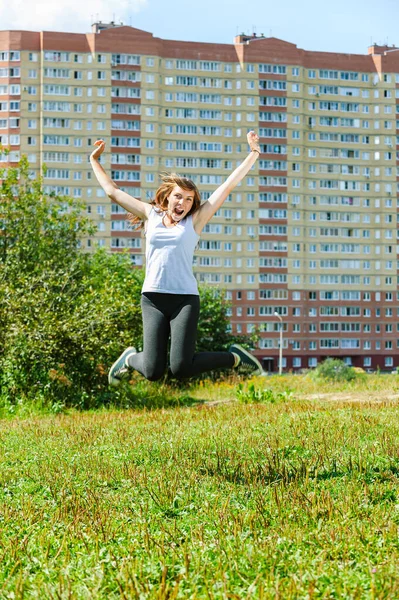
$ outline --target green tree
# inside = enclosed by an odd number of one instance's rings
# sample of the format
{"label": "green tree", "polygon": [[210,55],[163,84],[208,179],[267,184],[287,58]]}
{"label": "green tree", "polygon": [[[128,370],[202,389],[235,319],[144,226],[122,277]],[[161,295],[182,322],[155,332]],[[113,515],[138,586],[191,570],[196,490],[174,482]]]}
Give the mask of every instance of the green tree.
{"label": "green tree", "polygon": [[0,192],[0,380],[2,397],[12,402],[41,397],[47,401],[86,405],[106,401],[110,396],[106,374],[107,367],[123,345],[138,343],[141,338],[141,320],[139,308],[135,303],[129,303],[129,297],[136,295],[141,281],[137,273],[131,269],[129,258],[98,252],[92,256],[79,250],[80,238],[94,232],[93,226],[83,214],[83,206],[71,199],[44,195],[41,179],[31,181],[28,176],[28,165],[24,158],[18,168],[0,172],[2,180]]}
{"label": "green tree", "polygon": [[250,349],[254,347],[258,338],[257,331],[250,336],[234,335],[229,331],[229,323],[228,310],[232,305],[226,298],[225,290],[209,286],[200,286],[199,289],[201,301],[201,308],[198,326],[198,338],[197,347],[198,351],[211,351],[228,349],[229,346],[235,342],[239,343]]}

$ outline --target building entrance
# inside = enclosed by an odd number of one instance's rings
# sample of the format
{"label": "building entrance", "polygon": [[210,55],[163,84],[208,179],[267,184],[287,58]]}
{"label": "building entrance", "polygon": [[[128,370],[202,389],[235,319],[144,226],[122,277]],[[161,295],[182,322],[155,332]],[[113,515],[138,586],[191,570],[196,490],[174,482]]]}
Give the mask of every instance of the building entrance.
{"label": "building entrance", "polygon": [[274,358],[272,357],[264,357],[263,359],[262,357],[262,362],[263,370],[268,373],[272,373],[274,370]]}

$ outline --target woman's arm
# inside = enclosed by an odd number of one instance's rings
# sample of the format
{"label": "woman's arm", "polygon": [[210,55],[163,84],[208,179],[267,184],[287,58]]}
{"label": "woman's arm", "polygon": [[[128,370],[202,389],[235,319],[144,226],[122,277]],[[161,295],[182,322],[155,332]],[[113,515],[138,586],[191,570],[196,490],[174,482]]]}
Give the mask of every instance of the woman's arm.
{"label": "woman's arm", "polygon": [[152,206],[139,200],[120,190],[112,180],[106,173],[98,160],[105,148],[105,141],[99,140],[93,144],[98,147],[91,153],[90,162],[96,177],[101,186],[110,199],[118,204],[128,211],[141,219],[146,220],[151,210]]}
{"label": "woman's arm", "polygon": [[200,234],[203,228],[209,221],[217,211],[221,207],[228,196],[237,185],[247,174],[256,161],[260,154],[259,137],[255,132],[252,131],[247,134],[247,140],[250,147],[251,151],[242,164],[237,167],[224,183],[218,188],[215,191],[206,202],[202,204],[200,208],[193,216],[193,223],[196,233]]}

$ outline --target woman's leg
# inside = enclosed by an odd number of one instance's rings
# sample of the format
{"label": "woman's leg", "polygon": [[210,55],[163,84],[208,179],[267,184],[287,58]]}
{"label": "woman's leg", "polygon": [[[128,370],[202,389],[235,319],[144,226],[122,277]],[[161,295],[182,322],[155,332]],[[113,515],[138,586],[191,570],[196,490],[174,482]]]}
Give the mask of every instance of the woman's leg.
{"label": "woman's leg", "polygon": [[142,295],[141,303],[143,323],[143,351],[129,356],[127,363],[129,367],[139,372],[150,381],[160,380],[165,372],[167,364],[167,350],[170,331],[169,320],[157,304],[156,299],[157,294],[151,294],[151,298],[146,295]]}
{"label": "woman's leg", "polygon": [[234,355],[230,352],[207,352],[195,353],[196,340],[197,336],[197,327],[199,315],[199,297],[195,295],[182,295],[181,302],[171,317],[170,325],[171,333],[170,366],[173,375],[177,377],[190,377],[208,371],[221,368],[232,368],[235,362]]}

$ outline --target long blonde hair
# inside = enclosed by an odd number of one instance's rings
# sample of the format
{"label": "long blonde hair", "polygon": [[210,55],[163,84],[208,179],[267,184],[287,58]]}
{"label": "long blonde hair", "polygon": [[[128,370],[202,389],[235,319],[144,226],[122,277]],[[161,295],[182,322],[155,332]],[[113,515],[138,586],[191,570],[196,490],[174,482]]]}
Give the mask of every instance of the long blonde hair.
{"label": "long blonde hair", "polygon": [[[194,214],[200,207],[201,201],[200,194],[198,189],[192,180],[174,173],[162,173],[161,176],[162,183],[156,191],[154,200],[150,201],[158,212],[165,212],[168,207],[168,198],[176,185],[187,191],[194,191],[194,197],[193,204],[187,216]],[[143,228],[144,222],[141,218],[131,214],[129,214],[128,219],[132,225],[139,229]]]}

